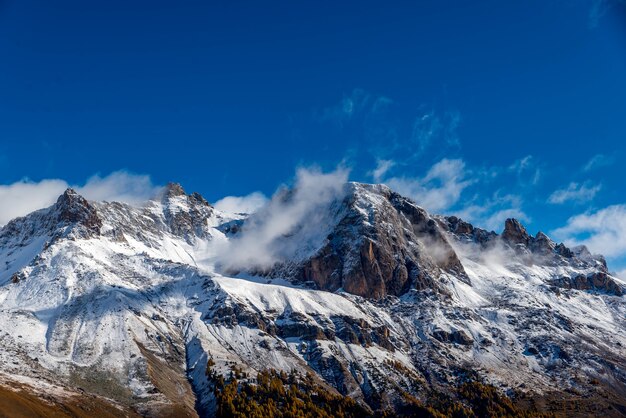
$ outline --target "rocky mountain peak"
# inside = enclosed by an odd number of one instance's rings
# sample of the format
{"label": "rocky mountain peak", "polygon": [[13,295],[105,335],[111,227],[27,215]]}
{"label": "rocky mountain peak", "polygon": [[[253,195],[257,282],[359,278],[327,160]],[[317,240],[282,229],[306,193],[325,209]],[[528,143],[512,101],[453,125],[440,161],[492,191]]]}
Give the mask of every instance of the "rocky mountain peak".
{"label": "rocky mountain peak", "polygon": [[165,187],[162,193],[161,201],[166,222],[174,234],[183,237],[190,243],[194,241],[196,237],[206,237],[208,230],[207,220],[213,213],[213,208],[200,194],[195,192],[189,195],[185,191],[179,183],[170,182]]}
{"label": "rocky mountain peak", "polygon": [[547,235],[540,231],[536,235],[531,241],[531,251],[536,252],[542,253],[546,255],[552,254],[557,246]]}
{"label": "rocky mountain peak", "polygon": [[505,220],[505,226],[504,230],[502,234],[502,239],[510,244],[514,245],[519,244],[528,245],[530,241],[530,236],[522,224],[518,220],[513,218],[510,218]]}
{"label": "rocky mountain peak", "polygon": [[169,182],[164,188],[163,197],[168,198],[180,196],[184,196],[187,194],[186,193],[182,186],[178,183],[173,182]]}
{"label": "rocky mountain peak", "polygon": [[72,188],[68,188],[58,199],[53,208],[53,213],[55,214],[57,221],[63,224],[77,224],[82,225],[90,233],[99,233],[102,223],[95,208],[85,198],[79,194]]}
{"label": "rocky mountain peak", "polygon": [[[318,289],[334,291],[341,289],[349,293],[368,298],[381,299],[389,295],[400,296],[412,289],[442,290],[438,279],[443,272],[452,274],[469,283],[469,279],[454,251],[436,220],[413,202],[392,191],[387,186],[349,183],[341,200],[335,200],[321,211],[327,211],[330,228],[325,232],[325,237],[310,255],[286,266],[279,265],[269,274],[314,284]],[[282,246],[298,246],[298,242],[289,243],[283,242]],[[291,235],[280,240],[293,240]]]}
{"label": "rocky mountain peak", "polygon": [[[187,416],[212,416],[216,380],[243,373],[252,380],[261,367],[304,371],[370,408],[391,408],[410,394],[417,397],[430,390],[453,390],[470,375],[493,383],[503,391],[526,389],[523,400],[533,399],[535,389],[542,402],[554,393],[560,406],[574,393],[586,402],[596,398],[622,407],[626,338],[623,320],[625,287],[607,272],[602,258],[583,248],[556,244],[541,232],[532,238],[517,220],[507,220],[503,237],[455,217],[432,215],[411,200],[379,185],[352,184],[338,191],[325,203],[306,201],[313,206],[290,233],[283,234],[268,244],[279,250],[296,248],[263,281],[246,273],[236,277],[220,273],[215,250],[247,233],[245,221],[216,212],[199,193],[187,194],[174,182],[143,208],[115,202],[91,202],[69,188],[54,205],[10,222],[0,232],[0,366],[3,375],[59,383],[71,388],[78,382],[100,382],[105,375],[107,384],[83,385],[76,402],[94,399],[92,392],[152,416],[161,416],[165,406],[191,412]],[[223,221],[240,220],[244,226],[236,233],[223,234]],[[253,246],[229,247],[235,251],[250,251],[268,243],[254,236]],[[130,404],[127,393],[137,393]]]}

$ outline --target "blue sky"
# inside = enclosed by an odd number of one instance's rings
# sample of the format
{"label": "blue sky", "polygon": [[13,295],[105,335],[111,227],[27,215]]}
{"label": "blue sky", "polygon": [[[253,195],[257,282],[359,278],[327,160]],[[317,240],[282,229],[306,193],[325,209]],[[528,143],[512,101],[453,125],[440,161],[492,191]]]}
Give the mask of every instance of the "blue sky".
{"label": "blue sky", "polygon": [[[499,230],[505,216],[521,217],[532,233],[543,230],[569,242],[583,242],[609,255],[612,268],[626,270],[626,187],[623,164],[626,151],[626,6],[622,0],[551,0],[520,2],[485,1],[371,2],[262,2],[66,1],[0,0],[0,194],[5,206],[18,207],[24,187],[44,186],[55,191],[65,184],[95,187],[100,196],[130,196],[174,180],[214,201],[228,195],[271,194],[279,184],[292,180],[297,167],[317,166],[325,172],[348,167],[352,181],[385,182],[434,211],[459,214],[480,225]],[[43,191],[38,206],[47,202]]]}

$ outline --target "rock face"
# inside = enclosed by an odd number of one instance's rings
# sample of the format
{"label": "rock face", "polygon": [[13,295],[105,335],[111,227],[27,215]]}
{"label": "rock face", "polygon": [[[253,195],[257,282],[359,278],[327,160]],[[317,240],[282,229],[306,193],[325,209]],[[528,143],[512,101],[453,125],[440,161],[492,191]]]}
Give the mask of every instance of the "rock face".
{"label": "rock face", "polygon": [[501,236],[503,240],[513,246],[519,245],[528,246],[531,240],[530,236],[525,229],[518,220],[509,218],[505,222],[505,227],[503,232]]}
{"label": "rock face", "polygon": [[[607,274],[606,263],[602,257],[591,255],[586,248],[570,249],[563,244],[557,244],[541,231],[533,238],[517,219],[507,219],[501,235],[478,228],[456,217],[432,216],[414,203],[383,186],[349,183],[338,208],[332,207],[336,214],[330,232],[320,246],[307,257],[298,262],[280,263],[268,272],[261,273],[270,277],[288,277],[296,283],[308,283],[319,289],[330,291],[342,290],[363,297],[381,299],[387,296],[400,296],[412,289],[434,291],[447,295],[446,287],[441,285],[441,277],[452,275],[467,283],[472,284],[452,244],[477,244],[482,251],[488,251],[499,245],[511,251],[510,256],[531,265],[561,266],[570,264],[579,268],[595,269]],[[614,293],[621,287],[608,276],[606,280],[582,290],[604,290]]]}
{"label": "rock face", "polygon": [[154,199],[138,207],[115,202],[90,202],[68,189],[53,206],[10,222],[0,230],[0,388],[8,385],[5,376],[14,376],[21,382],[38,382],[30,391],[43,398],[53,381],[55,393],[84,391],[78,397],[112,405],[131,416],[211,416],[215,411],[215,397],[206,373],[209,362],[214,373],[227,379],[239,369],[252,379],[263,369],[300,370],[371,409],[398,407],[408,394],[421,399],[433,390],[448,393],[471,376],[491,382],[500,390],[538,400],[537,405],[561,399],[593,403],[580,414],[609,415],[626,405],[622,391],[626,381],[626,307],[623,284],[608,273],[605,260],[582,247],[570,249],[541,233],[531,237],[517,220],[507,220],[502,235],[480,229],[456,217],[435,216],[384,186],[349,183],[337,197],[315,208],[316,216],[302,218],[293,228],[275,239],[294,256],[262,272],[240,271],[236,277],[221,271],[216,256],[223,245],[246,234],[252,218],[217,211],[198,194],[187,194],[178,184],[170,184]]}
{"label": "rock face", "polygon": [[184,237],[191,244],[196,237],[203,238],[207,236],[208,230],[208,221],[213,214],[213,208],[199,193],[193,193],[188,196],[180,185],[181,184],[169,183],[164,190],[161,202],[163,204],[166,223],[174,234]]}
{"label": "rock face", "polygon": [[552,281],[553,285],[566,289],[574,289],[586,291],[598,291],[618,296],[622,296],[624,293],[624,289],[605,272],[600,271],[586,275],[578,275],[574,277],[562,277]]}
{"label": "rock face", "polygon": [[58,199],[54,208],[57,220],[60,224],[70,226],[77,225],[89,236],[98,235],[102,226],[102,221],[99,217],[96,210],[86,199],[81,196],[74,190],[69,187]]}
{"label": "rock face", "polygon": [[[438,223],[424,210],[386,187],[353,183],[347,185],[346,196],[341,203],[340,215],[326,240],[316,253],[296,266],[289,266],[291,279],[297,281],[314,283],[318,289],[333,291],[342,289],[350,293],[369,298],[379,299],[389,295],[399,296],[411,289],[424,289],[443,290],[437,283],[441,274],[448,273],[469,281],[459,260]],[[276,276],[285,276],[285,270],[281,265],[269,274]]]}
{"label": "rock face", "polygon": [[432,334],[434,338],[441,342],[446,343],[452,343],[467,346],[471,346],[473,343],[473,339],[466,333],[462,330],[456,330],[449,332],[439,329],[434,330]]}

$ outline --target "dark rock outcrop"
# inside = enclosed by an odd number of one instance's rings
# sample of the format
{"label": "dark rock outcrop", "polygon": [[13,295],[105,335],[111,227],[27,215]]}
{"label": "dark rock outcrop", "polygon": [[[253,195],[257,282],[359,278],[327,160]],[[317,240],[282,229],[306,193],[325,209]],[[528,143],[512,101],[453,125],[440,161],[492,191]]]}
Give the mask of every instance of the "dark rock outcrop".
{"label": "dark rock outcrop", "polygon": [[161,200],[164,210],[165,219],[172,233],[178,236],[185,238],[188,242],[192,243],[195,237],[205,237],[207,233],[207,219],[213,214],[213,208],[199,193],[194,193],[187,195],[181,185],[176,183],[169,183],[165,188]]}
{"label": "dark rock outcrop", "polygon": [[506,242],[512,246],[515,246],[520,244],[524,246],[528,246],[531,240],[530,236],[520,222],[516,219],[508,218],[505,222],[505,227],[503,232],[500,237]]}
{"label": "dark rock outcrop", "polygon": [[83,236],[98,235],[102,226],[102,221],[98,215],[96,208],[91,205],[86,199],[77,193],[74,189],[68,188],[58,199],[54,207],[54,213],[59,224],[67,226],[72,225],[79,225]]}
{"label": "dark rock outcrop", "polygon": [[548,256],[553,254],[555,252],[556,244],[546,235],[542,232],[538,232],[534,238],[529,245],[531,252]]}
{"label": "dark rock outcrop", "polygon": [[[463,267],[440,226],[426,211],[384,186],[352,183],[348,185],[348,192],[341,205],[343,209],[343,215],[329,234],[324,244],[314,255],[298,265],[291,277],[295,280],[314,283],[319,289],[334,291],[340,289],[356,295],[377,299],[390,295],[401,295],[411,288],[439,290],[438,279],[442,272],[448,272],[469,282]],[[284,266],[278,266],[271,274],[285,275]]]}
{"label": "dark rock outcrop", "polygon": [[476,227],[469,223],[455,216],[444,217],[439,218],[439,223],[444,229],[462,242],[472,242],[480,245],[483,247],[487,247],[493,244],[498,235],[493,231],[489,231]]}
{"label": "dark rock outcrop", "polygon": [[437,340],[444,343],[453,344],[457,344],[467,346],[473,345],[473,340],[465,331],[461,330],[455,330],[450,332],[440,329],[436,329],[432,331],[432,336]]}
{"label": "dark rock outcrop", "polygon": [[566,289],[573,289],[587,291],[595,291],[620,296],[624,295],[624,290],[620,284],[619,284],[604,272],[596,272],[588,275],[578,275],[574,277],[563,277],[552,281],[551,284],[558,287]]}

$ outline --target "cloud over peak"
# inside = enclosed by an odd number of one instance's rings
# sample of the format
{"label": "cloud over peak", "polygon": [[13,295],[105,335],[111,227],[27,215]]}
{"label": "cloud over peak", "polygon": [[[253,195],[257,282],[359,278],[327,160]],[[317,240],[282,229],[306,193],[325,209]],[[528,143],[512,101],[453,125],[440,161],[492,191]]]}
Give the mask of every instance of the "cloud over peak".
{"label": "cloud over peak", "polygon": [[424,177],[411,178],[409,177],[394,177],[386,179],[385,183],[390,187],[398,192],[411,198],[418,204],[429,210],[434,212],[446,210],[453,206],[460,200],[461,193],[475,181],[468,177],[465,168],[465,163],[459,159],[442,159],[431,167]]}
{"label": "cloud over peak", "polygon": [[95,175],[88,179],[84,185],[72,185],[62,179],[46,179],[36,182],[25,179],[6,185],[0,185],[0,226],[15,218],[52,205],[63,191],[69,187],[73,188],[88,200],[97,200],[118,201],[133,204],[138,204],[152,197],[158,193],[160,187],[152,184],[149,176],[130,173],[126,171],[116,171],[104,177]]}
{"label": "cloud over peak", "polygon": [[[349,171],[341,167],[332,172],[325,173],[315,168],[299,168],[297,172],[294,186],[290,190],[282,186],[265,205],[247,219],[240,235],[226,243],[218,249],[219,257],[223,267],[228,270],[259,269],[270,267],[275,263],[296,257],[294,251],[309,248],[316,248],[321,240],[325,239],[327,234],[326,230],[330,223],[327,207],[334,200],[342,198],[345,192]],[[299,244],[294,246],[294,240]]]}
{"label": "cloud over peak", "polygon": [[244,196],[228,196],[221,199],[214,203],[214,207],[218,210],[229,213],[245,213],[249,214],[254,212],[266,205],[269,199],[262,193],[257,191]]}
{"label": "cloud over peak", "polygon": [[593,252],[602,254],[610,258],[620,257],[626,255],[626,205],[614,205],[592,212],[588,212],[571,217],[567,221],[566,225],[553,231],[554,236],[562,240],[571,245],[585,245]]}

